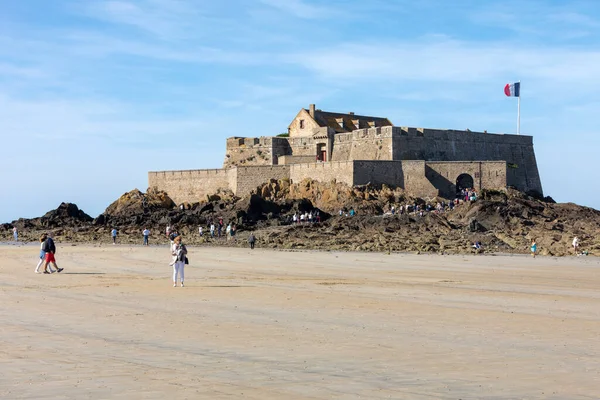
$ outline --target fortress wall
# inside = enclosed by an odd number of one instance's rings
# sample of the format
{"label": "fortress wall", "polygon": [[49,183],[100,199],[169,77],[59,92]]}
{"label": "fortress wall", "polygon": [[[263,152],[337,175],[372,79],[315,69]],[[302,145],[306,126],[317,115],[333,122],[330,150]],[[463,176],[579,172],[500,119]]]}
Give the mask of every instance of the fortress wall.
{"label": "fortress wall", "polygon": [[501,161],[495,162],[426,162],[426,177],[439,191],[441,196],[453,199],[456,194],[456,181],[460,174],[469,174],[473,179],[473,186],[476,190],[487,189],[503,189],[506,187],[507,171],[506,162]]}
{"label": "fortress wall", "polygon": [[284,155],[279,157],[278,158],[278,164],[281,165],[286,165],[304,163],[314,163],[315,161],[315,156],[310,155],[312,156],[305,155],[307,156],[288,155]]}
{"label": "fortress wall", "polygon": [[533,190],[543,193],[533,146],[532,136],[491,134],[477,132],[400,127],[393,127],[393,138],[392,143],[394,160],[458,161],[504,161],[517,167],[511,174],[513,185],[519,189],[525,191]]}
{"label": "fortress wall", "polygon": [[402,160],[402,167],[404,179],[404,183],[403,188],[410,193],[416,196],[423,197],[434,197],[438,195],[438,190],[430,181],[426,176],[426,169],[425,162],[421,160],[410,161]]}
{"label": "fortress wall", "polygon": [[331,157],[331,161],[347,161],[351,159],[352,142],[353,138],[353,134],[351,133],[343,133],[335,134],[333,142],[333,147]]}
{"label": "fortress wall", "polygon": [[404,172],[402,166],[402,161],[374,161],[363,160],[359,161],[354,161],[354,185],[363,185],[369,183],[379,185],[384,184],[392,186],[404,187]]}
{"label": "fortress wall", "polygon": [[271,164],[273,165],[284,164],[279,162],[279,158],[288,155],[292,155],[291,149],[288,138],[282,137],[272,137],[272,148],[271,152],[272,156]]}
{"label": "fortress wall", "polygon": [[165,171],[155,172],[149,172],[148,177],[149,187],[155,187],[168,193],[175,203],[179,204],[185,202],[193,203],[204,200],[206,195],[215,193],[219,189],[227,189],[232,188],[230,184],[233,178],[232,175],[236,171],[221,169],[206,169],[204,170]]}
{"label": "fortress wall", "polygon": [[392,127],[379,127],[377,128],[361,129],[345,134],[336,134],[333,145],[332,156],[332,161],[361,160],[393,160],[392,145]]}
{"label": "fortress wall", "polygon": [[290,179],[290,166],[282,165],[277,165],[275,166],[254,166],[236,167],[236,176],[237,182],[234,191],[237,196],[244,197],[250,194],[260,185],[267,182],[271,179]]}
{"label": "fortress wall", "polygon": [[289,144],[291,152],[290,154],[297,156],[308,156],[312,157],[311,162],[314,162],[316,158],[316,142],[313,138],[309,136],[310,137],[299,137],[289,138]]}
{"label": "fortress wall", "polygon": [[[235,166],[252,165],[271,165],[273,162],[274,149],[273,148],[274,137],[269,137],[251,138],[239,137],[227,138],[225,159],[223,167],[227,168]],[[279,140],[275,140],[277,144],[277,150],[280,151],[281,144]]]}
{"label": "fortress wall", "polygon": [[351,186],[354,184],[353,171],[354,163],[349,161],[345,161],[343,162],[333,162],[304,164],[298,164],[290,165],[290,177],[293,183],[298,183],[307,178],[313,179],[322,182],[329,182],[334,181],[345,183]]}

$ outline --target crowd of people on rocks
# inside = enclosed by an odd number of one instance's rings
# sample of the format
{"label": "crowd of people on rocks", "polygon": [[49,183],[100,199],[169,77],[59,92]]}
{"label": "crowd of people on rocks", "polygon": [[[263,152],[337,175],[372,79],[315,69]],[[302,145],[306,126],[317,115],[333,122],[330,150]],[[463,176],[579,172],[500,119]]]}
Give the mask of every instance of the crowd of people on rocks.
{"label": "crowd of people on rocks", "polygon": [[317,210],[313,210],[309,211],[301,212],[300,213],[296,212],[292,215],[288,217],[288,222],[297,223],[321,223],[321,217],[320,212],[317,208]]}
{"label": "crowd of people on rocks", "polygon": [[477,201],[477,192],[473,189],[463,189],[454,200],[446,201],[444,200],[436,202],[435,205],[431,203],[420,204],[416,202],[411,203],[401,204],[397,209],[395,205],[390,206],[389,211],[386,213],[393,215],[414,214],[422,217],[426,213],[432,212],[435,213],[441,213],[453,210],[461,204]]}

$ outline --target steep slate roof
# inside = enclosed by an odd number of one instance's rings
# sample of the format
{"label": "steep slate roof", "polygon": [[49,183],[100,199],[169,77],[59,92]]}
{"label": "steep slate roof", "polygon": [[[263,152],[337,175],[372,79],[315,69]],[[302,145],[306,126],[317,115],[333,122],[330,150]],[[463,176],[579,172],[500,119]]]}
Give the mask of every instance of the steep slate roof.
{"label": "steep slate roof", "polygon": [[[329,127],[335,130],[336,133],[350,132],[357,129],[386,126],[394,126],[387,118],[350,114],[327,112],[319,110],[315,110],[315,114],[314,119],[320,127]],[[338,121],[340,118],[343,119],[343,125],[342,127]],[[310,110],[304,109],[308,112]],[[372,125],[374,122],[375,126]]]}

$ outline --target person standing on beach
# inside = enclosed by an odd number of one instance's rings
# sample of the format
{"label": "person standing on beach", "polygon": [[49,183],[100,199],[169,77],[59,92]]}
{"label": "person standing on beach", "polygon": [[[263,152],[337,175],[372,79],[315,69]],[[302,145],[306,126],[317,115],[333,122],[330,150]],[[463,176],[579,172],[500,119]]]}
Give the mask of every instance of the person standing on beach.
{"label": "person standing on beach", "polygon": [[[44,250],[44,245],[47,238],[47,234],[44,234],[40,236],[40,255],[39,257],[40,259],[35,269],[35,273],[39,274],[40,273],[41,273],[39,269],[41,267],[45,260],[45,256],[46,252]],[[55,272],[50,266],[50,271],[51,273]]]}
{"label": "person standing on beach", "polygon": [[168,225],[166,227],[166,237],[169,238],[171,233],[171,227],[172,226]]}
{"label": "person standing on beach", "polygon": [[533,258],[537,257],[536,256],[537,248],[536,240],[534,238],[531,243],[531,247],[530,248],[532,255]]}
{"label": "person standing on beach", "polygon": [[256,238],[255,237],[253,233],[254,232],[251,232],[248,238],[248,241],[251,249],[254,249],[255,245]]}
{"label": "person standing on beach", "polygon": [[199,236],[202,237],[203,237],[203,227],[201,226],[199,226]]}
{"label": "person standing on beach", "polygon": [[113,228],[111,232],[112,239],[113,243],[113,245],[116,245],[116,240],[118,232],[116,228]]}
{"label": "person standing on beach", "polygon": [[15,242],[19,241],[18,240],[18,231],[16,227],[17,226],[13,227],[13,237]]}
{"label": "person standing on beach", "polygon": [[143,245],[148,246],[149,244],[148,240],[149,238],[150,232],[146,227],[143,231]]}
{"label": "person standing on beach", "polygon": [[49,232],[46,239],[43,244],[42,248],[45,252],[44,274],[51,274],[48,270],[49,263],[53,265],[56,269],[59,274],[64,269],[58,267],[56,263],[55,256],[56,249],[55,244],[53,240],[53,233]]}
{"label": "person standing on beach", "polygon": [[579,244],[579,240],[578,237],[575,237],[573,240],[572,244],[575,256],[576,255],[578,255]]}
{"label": "person standing on beach", "polygon": [[184,272],[185,262],[187,251],[186,247],[182,242],[182,238],[179,234],[179,236],[175,237],[172,245],[171,246],[171,250],[172,260],[171,264],[173,267],[173,287],[177,286],[178,274],[181,283],[181,287],[184,287]]}

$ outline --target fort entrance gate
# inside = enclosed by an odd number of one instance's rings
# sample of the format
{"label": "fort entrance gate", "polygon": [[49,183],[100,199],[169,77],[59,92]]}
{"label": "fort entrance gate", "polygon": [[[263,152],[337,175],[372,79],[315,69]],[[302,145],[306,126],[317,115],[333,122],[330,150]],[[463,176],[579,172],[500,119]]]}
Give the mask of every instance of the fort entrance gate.
{"label": "fort entrance gate", "polygon": [[474,180],[472,176],[468,174],[464,173],[458,176],[456,180],[456,194],[460,194],[461,190],[474,188]]}

